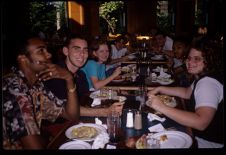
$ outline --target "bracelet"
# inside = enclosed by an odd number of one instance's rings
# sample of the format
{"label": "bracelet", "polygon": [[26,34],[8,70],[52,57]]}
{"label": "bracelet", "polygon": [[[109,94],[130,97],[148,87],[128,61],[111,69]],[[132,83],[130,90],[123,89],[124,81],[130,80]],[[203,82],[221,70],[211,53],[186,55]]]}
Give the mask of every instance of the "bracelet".
{"label": "bracelet", "polygon": [[76,88],[76,84],[75,87],[67,90],[69,91],[67,92],[71,93],[75,92]]}

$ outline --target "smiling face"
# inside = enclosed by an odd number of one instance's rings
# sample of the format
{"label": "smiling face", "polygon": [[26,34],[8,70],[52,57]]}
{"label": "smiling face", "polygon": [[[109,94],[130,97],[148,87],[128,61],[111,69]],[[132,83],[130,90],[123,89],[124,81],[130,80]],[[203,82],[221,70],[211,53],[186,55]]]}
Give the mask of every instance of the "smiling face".
{"label": "smiling face", "polygon": [[107,45],[108,44],[100,44],[98,49],[95,51],[93,51],[93,55],[98,58],[98,62],[101,63],[103,63],[107,61],[110,53],[109,54],[109,49]]}
{"label": "smiling face", "polygon": [[51,58],[52,56],[47,50],[46,44],[40,39],[38,38],[33,38],[28,40],[28,43],[26,47],[27,53],[26,55],[29,61],[30,61],[30,65],[29,65],[33,70],[37,72],[42,70],[47,66],[44,64],[52,62],[51,61]]}
{"label": "smiling face", "polygon": [[186,65],[188,72],[189,73],[195,75],[197,75],[203,72],[205,67],[206,67],[205,62],[204,64],[204,59],[202,55],[201,51],[199,51],[193,48],[191,48],[191,49],[188,56],[186,60]]}
{"label": "smiling face", "polygon": [[76,38],[78,39],[72,39],[69,44],[68,47],[64,47],[63,50],[63,52],[66,57],[66,62],[67,66],[70,71],[75,72],[75,71],[83,66],[87,60],[88,56],[88,45],[86,40],[80,39]]}

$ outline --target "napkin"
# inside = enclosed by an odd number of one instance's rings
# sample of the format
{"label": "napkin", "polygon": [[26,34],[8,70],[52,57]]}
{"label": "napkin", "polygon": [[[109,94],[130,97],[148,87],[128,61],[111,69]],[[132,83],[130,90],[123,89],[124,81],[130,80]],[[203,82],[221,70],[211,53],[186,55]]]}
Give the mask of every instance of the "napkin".
{"label": "napkin", "polygon": [[158,78],[170,78],[171,76],[171,75],[164,72],[163,67],[161,67],[160,70],[160,76],[159,74]]}
{"label": "napkin", "polygon": [[156,81],[157,79],[157,74],[156,73],[152,73],[151,75],[152,79],[152,81]]}
{"label": "napkin", "polygon": [[96,106],[101,104],[101,99],[99,98],[94,98],[92,103],[91,106],[92,107]]}
{"label": "napkin", "polygon": [[95,120],[95,124],[103,126],[106,130],[107,129],[107,125],[102,123],[102,121],[96,117]]}
{"label": "napkin", "polygon": [[149,131],[152,132],[160,132],[165,131],[165,129],[160,122],[159,124],[157,124],[148,128]]}
{"label": "napkin", "polygon": [[148,113],[147,117],[149,121],[157,120],[161,122],[164,122],[166,119],[164,117],[162,118],[157,115],[156,115],[152,113]]}
{"label": "napkin", "polygon": [[92,145],[92,149],[97,149],[104,148],[105,144],[109,142],[109,135],[105,132],[103,132],[99,134],[95,139]]}

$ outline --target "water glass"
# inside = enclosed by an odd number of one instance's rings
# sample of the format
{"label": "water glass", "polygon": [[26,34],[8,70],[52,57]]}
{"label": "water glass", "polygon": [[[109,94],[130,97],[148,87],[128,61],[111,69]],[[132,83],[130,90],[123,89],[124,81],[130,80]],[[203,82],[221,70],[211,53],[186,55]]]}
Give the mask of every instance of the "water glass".
{"label": "water glass", "polygon": [[107,128],[108,128],[107,130],[110,138],[110,142],[114,143],[119,141],[120,123],[121,125],[120,114],[117,112],[112,111],[112,112],[107,115]]}
{"label": "water glass", "polygon": [[146,148],[149,149],[159,149],[160,147],[160,140],[154,138],[148,137],[146,137]]}

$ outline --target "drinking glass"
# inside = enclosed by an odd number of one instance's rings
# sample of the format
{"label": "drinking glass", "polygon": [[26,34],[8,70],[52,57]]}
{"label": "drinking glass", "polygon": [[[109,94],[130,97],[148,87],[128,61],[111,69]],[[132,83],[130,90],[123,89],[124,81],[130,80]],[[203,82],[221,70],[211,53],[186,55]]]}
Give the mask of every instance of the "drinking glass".
{"label": "drinking glass", "polygon": [[107,128],[108,128],[107,130],[110,138],[110,142],[115,143],[119,141],[119,134],[121,121],[120,118],[120,114],[117,112],[113,111],[107,115]]}
{"label": "drinking glass", "polygon": [[146,137],[146,148],[149,149],[159,149],[160,147],[160,140],[154,138],[148,137]]}

